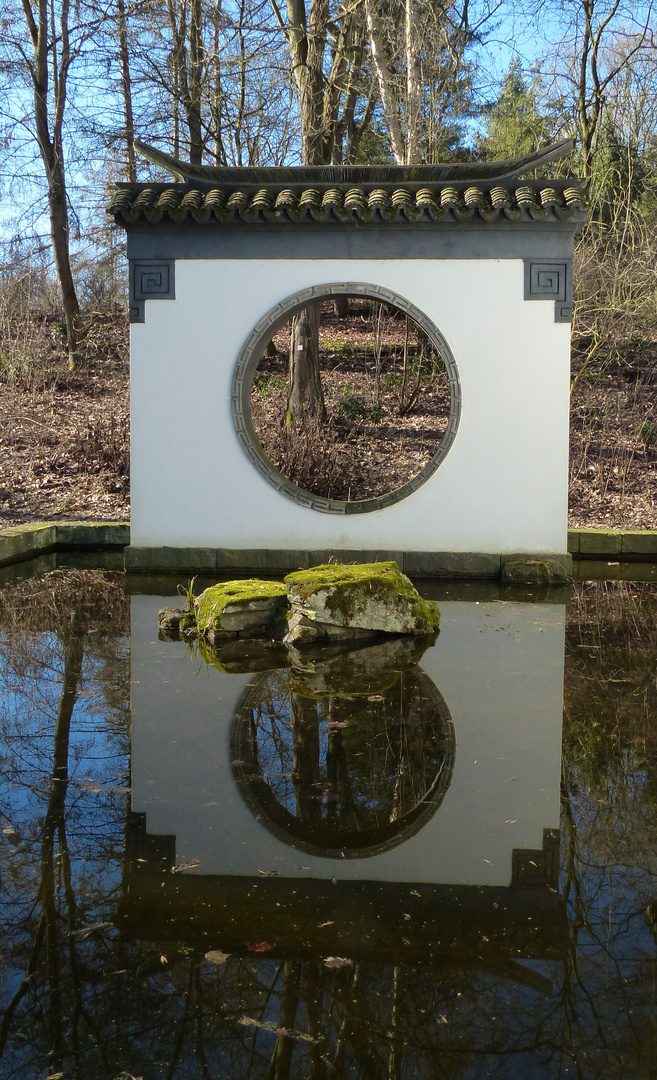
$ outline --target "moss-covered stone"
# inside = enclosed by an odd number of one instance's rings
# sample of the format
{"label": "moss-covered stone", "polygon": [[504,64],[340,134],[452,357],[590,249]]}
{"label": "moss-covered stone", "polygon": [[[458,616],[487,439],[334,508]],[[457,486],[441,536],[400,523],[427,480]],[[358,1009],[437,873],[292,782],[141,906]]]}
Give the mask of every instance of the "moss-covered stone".
{"label": "moss-covered stone", "polygon": [[291,610],[291,620],[296,616],[322,624],[392,633],[426,634],[438,629],[440,617],[436,604],[422,599],[410,581],[399,569],[395,561],[346,565],[347,564],[325,564],[290,574],[285,578]]}
{"label": "moss-covered stone", "polygon": [[163,608],[158,611],[158,624],[160,629],[165,630],[179,630],[181,622],[189,614],[185,609]]}
{"label": "moss-covered stone", "polygon": [[238,633],[273,635],[277,629],[282,630],[287,606],[287,587],[281,582],[257,579],[245,579],[214,585],[204,591],[195,601],[197,629],[200,635],[223,632],[231,634]]}

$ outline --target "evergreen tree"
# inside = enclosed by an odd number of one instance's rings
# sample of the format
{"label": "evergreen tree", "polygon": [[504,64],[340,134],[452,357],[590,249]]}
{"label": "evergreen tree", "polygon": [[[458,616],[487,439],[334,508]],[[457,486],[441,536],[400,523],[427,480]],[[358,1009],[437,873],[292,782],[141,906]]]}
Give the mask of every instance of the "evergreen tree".
{"label": "evergreen tree", "polygon": [[519,59],[515,58],[510,65],[503,82],[498,100],[486,107],[484,133],[478,144],[478,148],[483,157],[490,159],[513,157],[533,152],[553,139],[553,123],[548,113],[540,109],[538,102],[541,88],[539,75],[534,74],[530,81],[523,75]]}

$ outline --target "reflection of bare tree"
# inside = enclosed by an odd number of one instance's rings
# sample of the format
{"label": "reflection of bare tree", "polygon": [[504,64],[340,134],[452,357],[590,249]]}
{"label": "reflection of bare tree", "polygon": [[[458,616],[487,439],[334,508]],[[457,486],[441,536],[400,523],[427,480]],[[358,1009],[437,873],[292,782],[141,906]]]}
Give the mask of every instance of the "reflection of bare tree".
{"label": "reflection of bare tree", "polygon": [[[50,794],[42,829],[39,890],[36,900],[41,907],[41,913],[26,973],[7,1009],[0,1032],[0,1057],[4,1051],[10,1023],[14,1013],[28,989],[44,948],[50,1000],[49,1021],[50,1065],[55,1072],[62,1069],[64,1018],[62,999],[60,921],[56,898],[56,861],[60,863],[64,877],[66,898],[70,905],[68,922],[74,925],[75,903],[70,874],[70,859],[66,834],[65,810],[67,790],[70,725],[78,689],[84,650],[84,631],[78,612],[73,612],[64,642],[64,660],[61,691],[53,739],[53,759]],[[77,1018],[84,1012],[76,968],[74,938],[69,935],[68,945],[71,951],[75,1008],[72,1018],[72,1034],[75,1041]]]}
{"label": "reflection of bare tree", "polygon": [[[233,758],[242,772],[241,786],[247,798],[260,792],[276,822],[296,821],[297,835],[326,846],[345,847],[362,842],[365,846],[380,842],[413,822],[410,816],[429,800],[435,808],[449,780],[453,750],[452,724],[440,695],[418,666],[402,671],[383,670],[380,692],[355,694],[334,689],[302,692],[297,688],[303,681],[295,671],[279,670],[259,675],[239,709]],[[327,675],[318,675],[319,664],[311,666],[313,685],[327,686]],[[370,690],[379,689],[370,671]],[[336,682],[334,669],[328,682]],[[344,663],[354,665],[348,655]]]}
{"label": "reflection of bare tree", "polygon": [[[80,784],[89,752],[115,766],[115,736],[87,745],[81,728],[91,725],[88,702],[105,701],[108,732],[118,730],[127,673],[97,634],[103,607],[71,622],[69,603],[58,621],[34,621],[29,636],[4,623],[0,649],[0,752],[13,788],[3,794],[1,851],[4,983],[0,1073],[24,1080],[59,1072],[76,1079],[114,1080],[123,1073],[149,1080],[270,1080],[337,1080],[341,1077],[450,1080],[489,1075],[594,1080],[652,1080],[656,1072],[654,942],[644,920],[645,905],[655,893],[656,832],[654,650],[657,602],[642,610],[635,594],[618,592],[611,607],[581,601],[569,632],[565,739],[562,890],[570,909],[570,946],[562,961],[533,949],[532,920],[517,918],[496,944],[476,905],[461,919],[458,942],[438,918],[430,947],[410,961],[402,940],[430,917],[431,905],[408,889],[397,923],[381,950],[376,909],[361,916],[363,950],[341,959],[344,926],[317,927],[326,917],[310,904],[302,915],[291,884],[284,919],[290,930],[285,946],[261,927],[241,922],[242,935],[218,930],[216,911],[226,901],[227,883],[217,883],[214,907],[205,900],[185,904],[185,921],[173,926],[169,906],[184,875],[157,875],[133,938],[117,913],[121,876],[122,804],[117,808],[104,792],[88,794]],[[390,768],[398,749],[412,777],[422,743],[411,729],[382,724],[381,702],[369,702],[362,741],[342,726],[353,704],[335,694],[331,702],[307,701],[307,719],[321,735],[300,734],[300,768],[321,777],[321,790],[340,790],[342,770],[353,780],[352,762],[361,751],[375,768]],[[269,704],[253,714],[253,734],[266,730],[267,765],[282,755],[291,774],[295,749],[285,685],[270,684]],[[396,777],[385,813],[405,803]],[[267,896],[259,901],[264,921],[278,908]],[[249,953],[245,943],[266,940],[270,952]],[[372,753],[367,740],[385,730],[387,739]],[[601,619],[601,629],[587,630],[590,609]],[[213,948],[232,954],[217,962],[205,956]],[[337,813],[336,804],[319,801],[324,816]],[[327,885],[333,911],[340,886]],[[207,928],[197,929],[200,912],[207,912]],[[290,805],[297,806],[294,785],[290,780]]]}
{"label": "reflection of bare tree", "polygon": [[293,768],[291,776],[293,781],[296,798],[296,812],[298,817],[309,825],[317,825],[321,815],[321,805],[318,799],[318,793],[321,781],[319,763],[320,744],[318,719],[316,702],[293,694],[290,698],[290,731],[293,750]]}
{"label": "reflection of bare tree", "polygon": [[[84,1040],[82,1030],[98,1035],[97,1026],[85,1001],[83,969],[79,959],[80,934],[84,935],[85,913],[80,911],[69,836],[71,761],[84,760],[85,741],[78,736],[74,753],[71,746],[74,709],[82,686],[85,657],[94,679],[106,680],[108,701],[125,701],[125,673],[121,690],[118,681],[116,633],[125,633],[125,600],[111,580],[76,573],[54,575],[42,582],[27,581],[6,590],[0,601],[0,678],[10,690],[17,714],[5,711],[2,717],[3,750],[20,746],[27,736],[30,740],[30,753],[16,756],[12,770],[14,786],[22,788],[22,798],[42,806],[41,791],[47,791],[45,811],[38,822],[40,835],[36,888],[25,925],[10,930],[25,941],[30,926],[31,942],[24,973],[6,1007],[0,1027],[0,1057],[5,1056],[8,1042],[25,1001],[32,1020],[42,1015],[49,1072],[58,1073],[65,1068],[68,1055],[78,1053]],[[37,847],[37,831],[31,833],[23,818],[16,818],[21,836],[16,854]],[[94,693],[85,703],[87,723],[95,708]],[[108,652],[105,624],[115,644]],[[60,685],[57,702],[48,687]],[[98,1039],[98,1055],[110,1068]],[[52,763],[45,767],[48,745]]]}

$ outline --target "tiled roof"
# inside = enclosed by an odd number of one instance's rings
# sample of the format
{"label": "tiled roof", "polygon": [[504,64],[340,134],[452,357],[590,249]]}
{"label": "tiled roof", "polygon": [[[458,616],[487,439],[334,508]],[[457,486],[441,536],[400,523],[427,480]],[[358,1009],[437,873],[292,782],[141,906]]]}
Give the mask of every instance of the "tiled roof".
{"label": "tiled roof", "polygon": [[172,222],[273,223],[374,221],[395,222],[455,222],[507,220],[511,221],[582,220],[587,203],[585,191],[576,181],[538,181],[508,185],[474,185],[462,188],[447,183],[421,187],[404,186],[393,189],[358,187],[344,189],[323,184],[297,189],[271,185],[255,190],[214,188],[210,189],[187,184],[173,185],[124,185],[114,192],[107,211],[121,224]]}
{"label": "tiled roof", "polygon": [[500,160],[453,162],[426,164],[330,165],[234,166],[198,164],[183,161],[137,139],[133,144],[138,153],[182,182],[221,188],[227,185],[238,188],[247,186],[253,188],[275,184],[280,188],[298,185],[345,185],[349,188],[364,184],[372,188],[389,185],[400,187],[409,182],[420,184],[457,182],[465,187],[485,181],[503,184],[516,181],[519,177],[569,155],[574,147],[574,140],[566,138],[524,155]]}

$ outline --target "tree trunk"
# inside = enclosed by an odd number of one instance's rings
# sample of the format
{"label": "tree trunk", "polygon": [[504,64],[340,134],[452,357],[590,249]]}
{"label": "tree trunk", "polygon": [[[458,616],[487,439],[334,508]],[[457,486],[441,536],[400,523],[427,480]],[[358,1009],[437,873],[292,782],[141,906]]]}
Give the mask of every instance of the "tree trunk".
{"label": "tree trunk", "polygon": [[386,55],[381,27],[373,0],[364,0],[371,54],[376,72],[385,121],[396,164],[404,164],[406,157],[404,139],[395,98],[393,75]]}
{"label": "tree trunk", "polygon": [[[23,11],[32,43],[34,59],[29,65],[34,95],[34,115],[36,136],[46,175],[52,248],[62,302],[67,338],[69,369],[73,370],[78,364],[79,323],[80,313],[70,262],[68,211],[63,150],[63,122],[67,99],[67,77],[72,58],[69,40],[69,0],[62,1],[58,34],[59,53],[50,37],[55,34],[53,14],[45,0],[40,0],[35,12],[29,0],[22,0]],[[51,117],[49,103],[50,65],[52,63],[53,105]]]}
{"label": "tree trunk", "polygon": [[226,165],[227,161],[223,140],[223,93],[220,51],[220,28],[222,16],[222,0],[215,0],[213,12],[213,53],[212,60],[213,82],[210,107],[214,132],[214,164],[219,166]]}
{"label": "tree trunk", "polygon": [[310,416],[314,416],[322,420],[325,414],[325,408],[319,364],[319,323],[320,309],[317,303],[301,311],[293,318],[290,345],[288,395],[286,417],[288,424],[302,422]]}
{"label": "tree trunk", "polygon": [[136,182],[136,158],[134,144],[134,126],[131,81],[125,0],[117,0],[117,17],[121,74],[121,83],[124,111],[124,132],[126,147],[126,177],[129,182]]}
{"label": "tree trunk", "polygon": [[202,32],[202,9],[200,0],[191,0],[188,41],[189,70],[187,83],[188,87],[188,95],[185,104],[190,142],[190,163],[195,164],[202,164],[203,146],[201,115],[202,83],[204,54]]}
{"label": "tree trunk", "polygon": [[419,13],[417,0],[406,0],[405,13],[407,84],[407,125],[406,164],[419,164],[422,158],[421,143],[421,131],[422,121],[421,110],[423,82],[419,35]]}
{"label": "tree trunk", "polygon": [[66,331],[69,370],[75,370],[79,363],[79,331],[80,311],[70,264],[68,216],[67,200],[63,167],[55,167],[54,172],[60,174],[57,180],[52,174],[49,178],[48,194],[51,240],[57,276],[61,294]]}
{"label": "tree trunk", "polygon": [[[328,0],[311,0],[309,15],[307,19],[304,0],[287,0],[288,22],[288,36],[292,66],[300,97],[302,140],[302,158],[306,165],[321,165],[332,157],[332,139],[336,131],[327,132],[325,125],[323,61],[329,12]],[[325,410],[319,365],[319,308],[313,305],[295,316],[292,322],[289,362],[288,398],[286,416],[287,424],[301,422],[310,415],[324,419]]]}
{"label": "tree trunk", "polygon": [[177,141],[177,117],[181,106],[184,113],[189,137],[190,164],[201,164],[203,148],[201,113],[202,76],[204,54],[202,38],[202,13],[200,0],[191,0],[189,8],[189,22],[187,4],[172,0],[167,0],[167,10],[172,38],[172,61],[174,120],[174,147]]}

